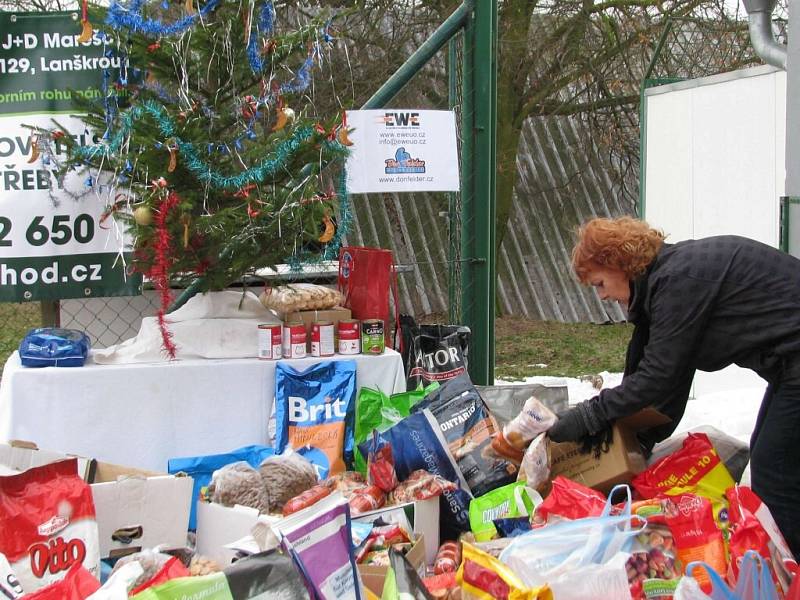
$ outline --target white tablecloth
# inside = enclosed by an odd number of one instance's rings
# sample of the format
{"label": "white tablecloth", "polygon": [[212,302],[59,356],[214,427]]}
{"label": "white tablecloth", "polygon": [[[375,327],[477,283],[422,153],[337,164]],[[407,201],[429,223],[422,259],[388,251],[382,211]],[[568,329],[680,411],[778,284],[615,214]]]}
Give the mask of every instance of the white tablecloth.
{"label": "white tablecloth", "polygon": [[[6,362],[0,385],[0,440],[20,439],[35,442],[40,448],[61,451],[134,467],[166,471],[168,458],[223,453],[247,444],[268,444],[268,422],[274,398],[276,362],[256,359],[192,360],[152,364],[98,365],[89,360],[83,368],[23,368],[16,352]],[[388,349],[382,356],[335,356],[336,360],[354,358],[357,362],[357,387],[377,388],[388,394],[405,391],[405,380],[400,354]],[[324,358],[306,358],[285,361],[299,371]]]}

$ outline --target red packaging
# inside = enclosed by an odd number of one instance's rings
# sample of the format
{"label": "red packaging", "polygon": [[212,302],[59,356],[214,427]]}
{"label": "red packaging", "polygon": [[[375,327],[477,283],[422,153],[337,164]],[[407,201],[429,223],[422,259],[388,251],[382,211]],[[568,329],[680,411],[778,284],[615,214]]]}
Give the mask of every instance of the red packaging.
{"label": "red packaging", "polygon": [[740,562],[748,550],[755,550],[765,559],[770,568],[771,575],[778,589],[782,592],[788,594],[793,576],[797,570],[797,564],[768,508],[748,486],[735,486],[726,491],[726,496],[729,502],[730,536],[729,545],[730,555],[728,580],[732,582],[738,580]]}
{"label": "red packaging", "polygon": [[302,322],[292,322],[284,324],[282,336],[282,354],[283,358],[302,358],[306,357],[307,333],[305,326]]}
{"label": "red packaging", "polygon": [[338,323],[338,337],[339,343],[338,350],[339,354],[348,355],[353,355],[361,353],[361,342],[360,323],[356,320],[340,320]]}
{"label": "red packaging", "polygon": [[455,573],[460,563],[460,548],[458,543],[450,541],[441,545],[437,553],[434,563],[434,574],[439,575],[446,573]]}
{"label": "red packaging", "polygon": [[355,491],[349,501],[351,512],[354,516],[380,508],[386,503],[386,497],[384,493],[378,486],[370,485]]}
{"label": "red packaging", "polygon": [[[722,532],[718,527],[714,519],[711,501],[706,498],[692,494],[685,494],[671,497],[665,503],[666,523],[672,533],[678,558],[684,566],[694,561],[704,561],[718,573],[724,574],[727,568],[726,551]],[[706,571],[702,569],[696,569],[693,576],[707,594],[711,589],[711,582]]]}
{"label": "red packaging", "polygon": [[165,583],[170,580],[180,577],[187,577],[191,576],[189,569],[182,563],[178,557],[171,557],[154,576],[144,583],[130,591],[129,596],[133,596],[149,588]]}
{"label": "red packaging", "polygon": [[99,573],[99,546],[98,531],[91,489],[77,474],[77,459],[69,459],[30,469],[20,474],[0,477],[0,552],[6,556],[23,589],[29,593],[64,578],[70,568],[81,563],[95,578]]}
{"label": "red packaging", "polygon": [[316,485],[286,502],[282,511],[284,517],[314,504],[320,500],[331,494],[332,490],[324,485]]}
{"label": "red packaging", "polygon": [[68,570],[62,579],[25,596],[25,600],[84,600],[99,590],[101,586],[100,582],[79,563],[75,562]]}
{"label": "red packaging", "polygon": [[[369,482],[377,486],[387,494],[397,487],[398,483],[391,446],[387,443],[384,443],[376,450],[370,452],[368,469],[369,475]],[[377,433],[373,432],[373,440],[377,440]],[[377,442],[373,441],[373,446]]]}
{"label": "red packaging", "polygon": [[535,513],[535,526],[541,526],[557,518],[572,520],[593,516],[599,516],[605,507],[606,499],[602,493],[587,487],[561,476],[557,476],[552,482],[552,490],[544,502],[537,507]]}
{"label": "red packaging", "polygon": [[435,594],[440,593],[444,593],[459,587],[456,580],[455,572],[447,572],[445,573],[423,578],[423,582],[427,590],[438,598]]}
{"label": "red packaging", "polygon": [[411,473],[407,479],[399,484],[390,494],[390,502],[393,504],[401,504],[420,500],[424,500],[440,496],[447,492],[456,491],[457,485],[438,476],[423,470],[418,470]]}

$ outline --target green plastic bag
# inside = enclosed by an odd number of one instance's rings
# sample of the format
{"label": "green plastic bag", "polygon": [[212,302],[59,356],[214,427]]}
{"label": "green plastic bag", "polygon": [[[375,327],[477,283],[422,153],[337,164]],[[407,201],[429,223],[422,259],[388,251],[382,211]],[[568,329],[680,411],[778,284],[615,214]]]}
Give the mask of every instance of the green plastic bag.
{"label": "green plastic bag", "polygon": [[526,482],[519,481],[500,487],[472,500],[469,507],[470,527],[478,542],[483,542],[492,539],[498,533],[493,522],[496,519],[522,517],[531,515],[535,507],[543,501],[540,494],[526,485]]}
{"label": "green plastic bag", "polygon": [[[355,428],[355,441],[356,447],[369,439],[374,428],[381,432],[388,429],[404,418],[409,416],[413,406],[423,399],[426,395],[439,387],[439,383],[433,383],[425,388],[419,388],[413,391],[399,393],[389,396],[378,390],[366,388],[361,388],[357,396]],[[367,474],[367,463],[365,457],[356,450],[354,463],[355,469],[363,474]]]}

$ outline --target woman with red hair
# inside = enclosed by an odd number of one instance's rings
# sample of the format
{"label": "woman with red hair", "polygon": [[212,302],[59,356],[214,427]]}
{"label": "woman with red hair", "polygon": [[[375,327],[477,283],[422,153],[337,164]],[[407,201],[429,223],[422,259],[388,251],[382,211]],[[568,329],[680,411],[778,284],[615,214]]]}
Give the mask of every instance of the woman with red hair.
{"label": "woman with red hair", "polygon": [[639,433],[640,441],[646,450],[672,433],[683,415],[695,370],[715,371],[732,364],[752,369],[769,382],[750,442],[752,487],[770,509],[795,556],[800,558],[800,525],[796,507],[800,505],[800,261],[772,247],[744,237],[719,236],[668,244],[663,233],[636,219],[626,217],[615,219],[594,218],[581,227],[572,257],[573,267],[581,282],[595,287],[601,299],[617,301],[627,307],[629,320],[635,326],[626,357],[624,377],[619,387],[606,389],[563,415],[548,435],[555,441],[577,441],[596,448],[607,443],[612,422],[650,405],[672,418],[672,424]]}

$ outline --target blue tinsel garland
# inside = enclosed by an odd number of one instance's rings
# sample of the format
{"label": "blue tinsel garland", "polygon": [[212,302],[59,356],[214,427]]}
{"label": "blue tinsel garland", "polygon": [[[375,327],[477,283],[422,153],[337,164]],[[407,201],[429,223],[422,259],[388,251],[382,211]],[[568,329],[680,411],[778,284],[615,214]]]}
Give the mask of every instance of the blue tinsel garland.
{"label": "blue tinsel garland", "polygon": [[208,0],[204,6],[196,13],[184,17],[170,24],[165,24],[158,20],[150,18],[145,18],[140,14],[146,0],[132,0],[126,8],[116,0],[112,0],[107,13],[106,23],[115,29],[127,29],[133,32],[137,32],[151,38],[157,38],[181,33],[192,27],[198,19],[202,18],[217,6],[220,0]]}

